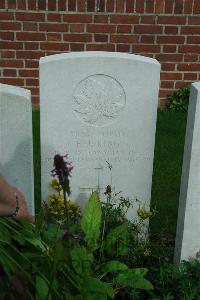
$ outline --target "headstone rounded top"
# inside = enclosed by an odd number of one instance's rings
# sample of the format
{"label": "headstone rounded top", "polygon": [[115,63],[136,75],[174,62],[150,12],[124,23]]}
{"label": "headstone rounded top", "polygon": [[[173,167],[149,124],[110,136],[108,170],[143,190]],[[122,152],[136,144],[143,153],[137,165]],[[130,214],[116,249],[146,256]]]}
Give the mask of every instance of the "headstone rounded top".
{"label": "headstone rounded top", "polygon": [[40,64],[52,62],[67,59],[86,58],[117,58],[126,59],[148,63],[154,64],[160,66],[160,63],[155,59],[139,55],[132,54],[128,53],[115,52],[95,51],[82,51],[80,52],[71,52],[58,54],[47,56],[40,58]]}
{"label": "headstone rounded top", "polygon": [[31,94],[30,90],[19,87],[14,86],[0,83],[0,91],[5,93],[10,94],[16,95],[22,97],[28,98],[29,99],[31,95]]}
{"label": "headstone rounded top", "polygon": [[196,82],[192,83],[192,85],[194,88],[199,90],[200,88],[200,81],[198,82]]}

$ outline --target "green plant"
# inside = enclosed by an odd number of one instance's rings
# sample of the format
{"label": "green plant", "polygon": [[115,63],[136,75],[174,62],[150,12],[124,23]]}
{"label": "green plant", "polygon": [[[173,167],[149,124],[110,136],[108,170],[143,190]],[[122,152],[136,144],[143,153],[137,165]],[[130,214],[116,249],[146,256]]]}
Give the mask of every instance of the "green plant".
{"label": "green plant", "polygon": [[169,95],[167,99],[168,101],[167,108],[174,111],[178,111],[187,112],[188,108],[189,98],[190,91],[190,87],[186,86],[188,87],[185,87],[173,92],[173,93]]}

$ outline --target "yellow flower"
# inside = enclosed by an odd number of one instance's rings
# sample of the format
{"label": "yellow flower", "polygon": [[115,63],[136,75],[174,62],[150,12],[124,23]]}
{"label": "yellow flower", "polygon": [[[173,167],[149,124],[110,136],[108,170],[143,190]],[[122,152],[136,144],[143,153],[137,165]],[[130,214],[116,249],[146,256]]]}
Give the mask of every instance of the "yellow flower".
{"label": "yellow flower", "polygon": [[155,210],[151,211],[149,209],[149,211],[144,208],[140,208],[140,206],[137,211],[137,213],[138,217],[142,219],[143,220],[150,218],[154,216],[155,216],[156,212]]}
{"label": "yellow flower", "polygon": [[49,183],[49,184],[52,188],[58,192],[62,191],[62,187],[58,179],[56,178],[52,179]]}

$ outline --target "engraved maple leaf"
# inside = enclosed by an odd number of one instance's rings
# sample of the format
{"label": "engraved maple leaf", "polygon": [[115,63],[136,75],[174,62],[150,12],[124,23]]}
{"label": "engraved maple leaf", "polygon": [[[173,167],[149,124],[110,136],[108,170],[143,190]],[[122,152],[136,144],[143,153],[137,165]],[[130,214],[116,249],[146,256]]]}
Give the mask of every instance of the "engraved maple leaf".
{"label": "engraved maple leaf", "polygon": [[110,119],[115,118],[118,114],[118,112],[122,109],[124,105],[123,98],[124,97],[122,88],[116,84],[113,79],[106,80],[106,75],[103,79],[98,76],[92,76],[94,77],[87,78],[82,85],[78,92],[74,95],[76,107],[75,110],[78,114],[82,115],[82,117],[85,121],[89,123],[94,124],[103,119]]}

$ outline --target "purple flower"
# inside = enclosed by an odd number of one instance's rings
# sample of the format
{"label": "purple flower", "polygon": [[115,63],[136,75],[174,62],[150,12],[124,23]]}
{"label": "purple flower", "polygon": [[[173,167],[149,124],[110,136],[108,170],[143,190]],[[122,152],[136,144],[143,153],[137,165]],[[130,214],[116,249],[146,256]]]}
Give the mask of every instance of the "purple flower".
{"label": "purple flower", "polygon": [[53,177],[57,176],[64,190],[69,194],[70,194],[69,181],[68,177],[71,177],[71,173],[73,169],[72,162],[71,163],[68,159],[68,154],[64,155],[66,156],[60,156],[62,155],[58,154],[54,156],[54,168],[51,172],[51,174]]}

